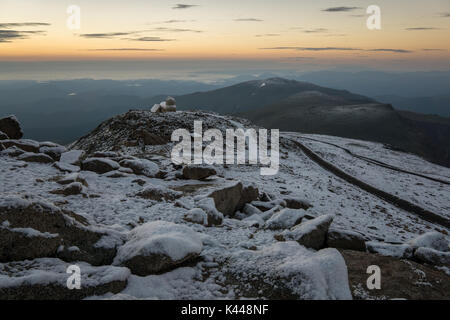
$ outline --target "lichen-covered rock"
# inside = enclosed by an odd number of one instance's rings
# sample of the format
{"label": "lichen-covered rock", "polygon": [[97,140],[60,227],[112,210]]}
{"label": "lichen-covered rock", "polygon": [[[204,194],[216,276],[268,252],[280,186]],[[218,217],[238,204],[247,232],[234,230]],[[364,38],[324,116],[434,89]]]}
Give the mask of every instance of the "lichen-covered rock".
{"label": "lichen-covered rock", "polygon": [[329,229],[327,236],[327,246],[334,248],[351,250],[360,251],[366,251],[366,245],[365,243],[366,239],[359,233],[353,231],[336,229]]}
{"label": "lichen-covered rock", "polygon": [[54,161],[55,160],[51,157],[45,154],[41,153],[33,153],[27,152],[22,154],[16,159],[27,162],[44,163],[44,164],[53,163]]}
{"label": "lichen-covered rock", "polygon": [[203,180],[208,178],[217,174],[216,170],[214,168],[206,166],[192,165],[188,165],[190,166],[185,166],[183,169],[183,177],[184,179],[193,180]]}
{"label": "lichen-covered rock", "polygon": [[83,161],[81,166],[82,170],[95,172],[99,174],[103,174],[112,171],[120,169],[120,165],[116,162],[112,160],[104,158],[89,158],[84,161]]}
{"label": "lichen-covered rock", "polygon": [[135,275],[144,276],[160,273],[177,267],[184,263],[192,260],[199,256],[203,248],[202,242],[196,232],[186,226],[163,221],[157,221],[148,223],[134,229],[130,232],[128,241],[120,248],[114,261],[114,265],[122,265],[128,267]]}
{"label": "lichen-covered rock", "polygon": [[0,119],[0,131],[4,132],[10,139],[20,139],[23,137],[23,133],[19,122],[15,116],[12,115],[7,117]]}
{"label": "lichen-covered rock", "polygon": [[91,296],[99,296],[108,293],[118,293],[125,289],[130,272],[127,268],[110,266],[95,267],[83,262],[77,262],[77,265],[80,269],[80,289],[70,290],[67,285],[70,274],[67,273],[70,264],[64,262],[59,259],[41,258],[42,259],[4,263],[0,264],[0,300],[76,300],[85,298]]}
{"label": "lichen-covered rock", "polygon": [[328,230],[333,220],[333,215],[324,215],[319,217],[301,224],[276,236],[276,240],[288,241],[293,240],[306,247],[318,250],[325,247],[326,243],[326,239]]}

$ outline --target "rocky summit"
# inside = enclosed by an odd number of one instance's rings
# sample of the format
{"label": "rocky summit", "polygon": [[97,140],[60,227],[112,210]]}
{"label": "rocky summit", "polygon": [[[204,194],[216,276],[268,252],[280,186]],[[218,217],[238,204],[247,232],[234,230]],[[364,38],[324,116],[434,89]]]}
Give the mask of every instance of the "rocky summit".
{"label": "rocky summit", "polygon": [[[176,142],[172,142],[172,133],[179,128],[194,132],[194,121],[202,121],[202,130],[215,129],[225,135],[227,129],[260,129],[244,119],[203,112],[176,111],[174,98],[165,101],[171,112],[152,112],[148,110],[133,110],[105,121],[89,134],[66,146],[24,139],[19,121],[14,116],[0,120],[0,299],[329,299],[450,299],[450,246],[449,169],[428,162],[418,156],[388,149],[382,144],[336,137],[284,132],[280,133],[280,167],[277,175],[262,175],[258,164],[173,164],[171,153]],[[368,268],[375,265],[381,269],[381,290],[367,287]],[[80,270],[80,290],[70,290],[67,270]],[[202,151],[211,142],[202,142]]]}

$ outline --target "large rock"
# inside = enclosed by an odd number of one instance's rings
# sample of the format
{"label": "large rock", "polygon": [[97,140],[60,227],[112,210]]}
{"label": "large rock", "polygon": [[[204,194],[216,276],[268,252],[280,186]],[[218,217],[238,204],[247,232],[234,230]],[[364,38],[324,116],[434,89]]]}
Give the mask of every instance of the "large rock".
{"label": "large rock", "polygon": [[74,182],[67,185],[62,188],[51,191],[52,194],[57,194],[67,196],[78,195],[82,193],[83,191],[83,185],[79,182]]}
{"label": "large rock", "polygon": [[82,162],[82,167],[81,165],[82,170],[95,172],[99,174],[103,174],[112,171],[120,169],[120,165],[116,162],[112,160],[104,158],[89,158]]}
{"label": "large rock", "polygon": [[228,285],[232,287],[236,295],[241,298],[257,299],[264,298],[279,300],[295,300],[299,299],[308,300],[352,300],[345,262],[340,253],[335,249],[326,249],[316,252],[311,251],[294,242],[282,242],[263,247],[256,251],[244,250],[234,253],[227,259],[225,276]]}
{"label": "large rock", "polygon": [[192,165],[188,165],[190,166],[185,166],[183,169],[183,177],[184,179],[193,180],[203,180],[208,178],[217,174],[216,170],[214,168],[206,166]]}
{"label": "large rock", "polygon": [[438,266],[450,267],[450,252],[444,252],[435,250],[431,248],[421,247],[414,252],[414,258],[419,261],[433,265]]}
{"label": "large rock", "polygon": [[39,152],[47,155],[54,159],[52,160],[59,161],[60,159],[62,154],[68,151],[67,150],[64,146],[41,146],[39,150]]}
{"label": "large rock", "polygon": [[173,201],[183,196],[182,192],[172,190],[162,186],[150,185],[146,187],[141,191],[136,194],[138,196],[145,199],[157,201],[162,201],[164,200],[169,201]]}
{"label": "large rock", "polygon": [[306,210],[312,207],[312,205],[306,200],[298,198],[291,197],[287,197],[283,199],[285,201],[286,205],[287,208],[296,209],[302,209]]}
{"label": "large rock", "polygon": [[450,250],[450,243],[448,237],[441,233],[437,232],[428,232],[408,242],[408,244],[415,248],[424,247],[433,249],[438,251],[449,252]]}
{"label": "large rock", "polygon": [[145,276],[155,274],[170,270],[196,258],[199,256],[203,248],[202,242],[196,232],[188,227],[164,221],[157,221],[148,223],[136,228],[130,232],[128,241],[120,248],[114,261],[114,265],[122,265],[128,267],[134,275]]}
{"label": "large rock", "polygon": [[218,211],[216,207],[215,206],[214,200],[210,198],[205,198],[200,200],[196,203],[196,207],[197,206],[206,212],[207,216],[207,223],[206,225],[210,227],[213,226],[221,225],[223,221],[224,217],[222,213]]}
{"label": "large rock", "polygon": [[241,194],[241,197],[237,205],[237,210],[243,210],[246,204],[250,203],[258,199],[259,195],[259,191],[258,188],[253,185],[249,185],[243,186]]}
{"label": "large rock", "polygon": [[240,202],[242,194],[243,186],[241,182],[239,182],[234,184],[212,192],[207,196],[213,198],[215,203],[215,207],[226,216],[233,216],[238,209]]}
{"label": "large rock", "polygon": [[68,279],[71,275],[67,273],[70,264],[64,262],[59,259],[42,258],[31,261],[27,261],[13,262],[0,264],[0,300],[76,300],[85,298],[91,296],[99,296],[108,293],[118,293],[125,289],[130,272],[127,268],[110,266],[94,267],[86,263],[80,262],[76,264],[80,269],[81,273],[80,285],[80,289],[70,290],[67,285]]}
{"label": "large rock", "polygon": [[327,233],[330,226],[333,220],[333,215],[324,215],[319,217],[301,224],[276,236],[276,240],[287,241],[293,240],[306,247],[318,250],[325,247],[326,243]]}
{"label": "large rock", "polygon": [[2,143],[6,148],[12,147],[14,146],[26,152],[37,153],[39,152],[39,143],[33,140],[26,139],[18,140],[13,140],[9,139],[11,140],[3,140]]}
{"label": "large rock", "polygon": [[[20,232],[24,235],[30,235],[30,237],[21,237],[21,249],[13,250],[8,249],[17,245],[16,241],[21,235],[16,233],[14,237],[10,236],[0,242],[0,262],[7,262],[11,260],[21,260],[29,258],[39,258],[44,254],[48,257],[58,257],[66,261],[85,261],[94,265],[99,265],[111,263],[116,253],[116,249],[123,241],[121,235],[114,231],[89,225],[85,218],[69,211],[64,211],[41,198],[29,196],[0,195],[0,225],[12,232]],[[60,247],[55,252],[53,242],[53,238],[58,239]],[[44,253],[42,249],[44,237],[49,246]],[[67,251],[63,248],[71,248],[76,246],[79,251]],[[21,255],[28,250],[26,256]]]}
{"label": "large rock", "polygon": [[10,139],[20,139],[23,137],[23,133],[19,122],[15,116],[12,115],[7,117],[0,119],[0,131],[4,132]]}
{"label": "large rock", "polygon": [[152,178],[158,177],[158,176],[160,172],[159,166],[155,163],[149,160],[145,159],[125,159],[120,162],[120,165],[126,168],[130,168],[137,175],[143,175]]}
{"label": "large rock", "polygon": [[53,163],[54,161],[55,160],[51,157],[45,154],[41,153],[33,153],[27,152],[22,154],[16,159],[27,162],[44,163],[44,164]]}
{"label": "large rock", "polygon": [[407,244],[394,244],[378,242],[371,241],[366,243],[366,247],[369,252],[391,257],[406,259],[411,259],[413,256],[414,248]]}
{"label": "large rock", "polygon": [[77,166],[81,164],[81,162],[85,155],[85,152],[81,150],[72,150],[62,153],[59,161],[62,163],[71,165],[75,165]]}
{"label": "large rock", "polygon": [[285,229],[289,229],[301,223],[302,220],[306,213],[307,212],[303,210],[289,209],[284,209],[277,213],[276,213],[266,221],[265,226],[267,229],[276,230]]}
{"label": "large rock", "polygon": [[365,251],[366,249],[365,238],[359,233],[352,231],[336,229],[329,229],[327,236],[327,246],[334,248],[351,250],[360,251]]}

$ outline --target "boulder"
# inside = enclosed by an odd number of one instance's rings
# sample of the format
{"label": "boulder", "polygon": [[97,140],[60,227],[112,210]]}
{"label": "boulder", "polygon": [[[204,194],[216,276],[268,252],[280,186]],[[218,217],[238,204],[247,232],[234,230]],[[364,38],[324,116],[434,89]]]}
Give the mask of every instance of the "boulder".
{"label": "boulder", "polygon": [[302,220],[306,212],[302,209],[298,210],[294,209],[284,209],[277,213],[276,213],[266,221],[265,226],[268,229],[272,230],[289,229],[301,223]]}
{"label": "boulder", "polygon": [[208,178],[217,174],[216,170],[214,168],[206,166],[192,165],[188,165],[190,166],[185,166],[183,169],[183,178],[189,180],[203,180]]}
{"label": "boulder", "polygon": [[276,300],[351,300],[352,296],[350,291],[346,264],[340,253],[335,249],[328,248],[317,252],[310,251],[294,241],[277,243],[262,247],[258,251],[244,250],[231,254],[226,263],[225,276],[227,284],[232,287],[234,292],[239,298],[250,299],[259,299],[263,297],[267,299]]}
{"label": "boulder", "polygon": [[[39,256],[43,251],[41,250],[43,237],[47,237],[46,243],[53,243],[52,239],[57,235],[59,240],[59,244],[68,248],[76,246],[81,250],[77,253],[54,252],[54,246],[50,246],[45,254],[49,257],[58,257],[66,261],[85,261],[94,265],[111,264],[117,248],[123,241],[120,234],[110,229],[100,228],[89,225],[85,218],[67,210],[62,210],[41,198],[27,195],[0,195],[0,225],[6,226],[10,232],[16,232],[25,231],[21,233],[34,236],[21,239],[24,248],[29,246],[29,254],[37,253]],[[18,237],[8,237],[9,241],[0,241],[0,252],[7,253],[0,257],[0,262],[7,262],[12,259],[19,260],[20,256],[12,257],[16,250],[8,250],[13,246],[15,241]]]}
{"label": "boulder", "polygon": [[[76,300],[85,298],[91,296],[99,296],[108,293],[119,293],[125,289],[130,272],[127,268],[110,266],[95,267],[83,262],[76,262],[81,271],[80,290],[70,290],[67,285],[70,274],[67,273],[70,264],[54,258],[42,258],[34,260],[21,261],[6,263],[0,263],[0,300]],[[13,274],[10,270],[14,270]]]}
{"label": "boulder", "polygon": [[39,143],[33,140],[26,139],[18,140],[13,140],[9,139],[11,140],[4,140],[3,139],[2,144],[7,148],[14,146],[26,152],[37,153],[39,152]]}
{"label": "boulder", "polygon": [[67,164],[79,166],[81,163],[81,162],[85,155],[85,152],[82,150],[70,150],[70,151],[62,153],[59,161],[62,163]]}
{"label": "boulder", "polygon": [[83,186],[81,183],[77,182],[73,182],[62,188],[51,191],[50,193],[55,194],[57,194],[67,196],[78,195],[82,193],[83,191]]}
{"label": "boulder", "polygon": [[450,267],[450,252],[444,252],[440,251],[430,248],[425,247],[421,247],[414,251],[414,258],[419,261],[428,264],[437,266]]}
{"label": "boulder", "polygon": [[149,160],[145,159],[128,159],[120,161],[120,165],[126,168],[130,168],[137,175],[143,175],[152,178],[154,178],[158,176],[160,172],[159,166],[155,163]]}
{"label": "boulder", "polygon": [[448,252],[450,251],[450,243],[448,237],[441,233],[435,231],[433,232],[429,232],[422,235],[408,242],[408,244],[416,248],[422,247],[429,248],[439,251]]}
{"label": "boulder", "polygon": [[75,182],[78,182],[87,187],[88,187],[88,184],[86,180],[78,173],[72,173],[62,177],[58,177],[55,179],[58,184],[63,185],[68,185]]}
{"label": "boulder", "polygon": [[205,198],[198,201],[197,200],[196,206],[197,206],[206,212],[207,216],[207,226],[211,227],[212,226],[221,225],[223,221],[224,217],[222,213],[218,211],[216,207],[215,206],[214,200],[210,198]]}
{"label": "boulder", "polygon": [[23,133],[19,122],[15,116],[12,115],[7,117],[0,119],[0,131],[1,131],[7,135],[10,139],[20,139],[23,137]]}
{"label": "boulder", "polygon": [[6,148],[0,152],[2,153],[0,154],[12,157],[15,157],[20,156],[20,155],[25,153],[26,152],[21,149],[17,148],[16,146],[12,146],[7,148],[3,146],[3,144],[2,143],[3,148]]}
{"label": "boulder", "polygon": [[336,229],[333,228],[328,231],[327,238],[326,242],[328,247],[350,250],[361,251],[366,251],[366,246],[365,241],[366,239],[359,233],[352,231]]}
{"label": "boulder", "polygon": [[59,161],[60,159],[62,154],[68,151],[67,150],[64,146],[56,146],[52,147],[48,146],[41,146],[39,150],[39,152],[47,155],[54,159],[52,160]]}
{"label": "boulder", "polygon": [[47,155],[42,153],[35,153],[27,152],[22,154],[16,159],[27,162],[46,163],[53,163],[54,161],[54,159]]}
{"label": "boulder", "polygon": [[286,205],[287,208],[294,209],[302,209],[307,210],[313,206],[307,201],[303,199],[291,197],[288,197],[283,199],[285,201]]}
{"label": "boulder", "polygon": [[106,151],[108,152],[95,152],[92,156],[92,157],[97,158],[115,158],[119,157],[119,154],[116,152],[110,151]]}
{"label": "boulder", "polygon": [[301,224],[276,236],[276,240],[286,241],[293,240],[306,247],[318,250],[325,247],[326,243],[327,233],[330,226],[333,220],[333,215],[324,215],[319,217]]}
{"label": "boulder", "polygon": [[243,186],[241,194],[241,197],[237,205],[237,210],[243,210],[244,206],[248,203],[250,203],[258,199],[259,195],[259,191],[258,188],[253,185],[246,185],[248,186]]}
{"label": "boulder", "polygon": [[262,211],[257,208],[251,204],[248,203],[244,206],[243,211],[247,216],[256,215],[254,214],[258,215],[262,214]]}
{"label": "boulder", "polygon": [[0,141],[3,140],[8,140],[10,139],[7,134],[1,131],[0,132]]}
{"label": "boulder", "polygon": [[99,174],[103,174],[112,171],[120,169],[120,165],[116,162],[112,160],[104,158],[89,158],[84,161],[83,161],[81,166],[82,170],[95,172]]}
{"label": "boulder", "polygon": [[190,210],[184,215],[184,220],[188,222],[189,222],[202,225],[208,225],[208,217],[207,213],[203,210],[199,208],[195,208]]}
{"label": "boulder", "polygon": [[207,196],[213,198],[215,203],[215,207],[226,216],[233,216],[238,209],[238,206],[240,203],[242,192],[243,187],[241,181],[232,185],[214,191]]}
{"label": "boulder", "polygon": [[0,227],[0,261],[17,261],[44,257],[55,256],[62,241],[58,234],[53,234],[47,232],[43,233],[31,228],[10,228],[8,220],[4,222]]}
{"label": "boulder", "polygon": [[150,200],[159,201],[159,202],[164,200],[169,201],[173,201],[183,196],[182,192],[175,191],[165,187],[161,186],[160,186],[151,185],[146,187],[141,191],[136,194],[136,195],[142,198]]}
{"label": "boulder", "polygon": [[62,172],[67,173],[71,173],[78,172],[81,170],[79,166],[73,165],[67,163],[61,162],[56,162],[53,164],[53,168],[54,167]]}
{"label": "boulder", "polygon": [[200,237],[189,227],[168,222],[162,221],[158,221],[145,224],[132,230],[129,235],[128,240],[118,251],[117,255],[114,261],[114,265],[120,265],[128,267],[133,273],[140,276],[144,276],[161,273],[175,268],[198,257],[202,251],[203,247]]}
{"label": "boulder", "polygon": [[386,256],[404,259],[411,259],[413,256],[414,248],[407,244],[394,244],[378,242],[371,241],[366,243],[366,247],[369,252],[373,253],[377,253],[381,255]]}

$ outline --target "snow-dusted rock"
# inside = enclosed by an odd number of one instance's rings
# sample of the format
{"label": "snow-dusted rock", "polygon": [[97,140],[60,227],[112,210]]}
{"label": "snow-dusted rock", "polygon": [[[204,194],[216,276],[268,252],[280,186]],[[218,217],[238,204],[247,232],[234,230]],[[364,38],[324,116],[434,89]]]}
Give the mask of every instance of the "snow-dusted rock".
{"label": "snow-dusted rock", "polygon": [[23,135],[23,134],[20,123],[14,115],[12,115],[7,117],[0,119],[0,131],[4,132],[9,138],[14,139],[21,139]]}
{"label": "snow-dusted rock", "polygon": [[450,267],[450,252],[445,252],[439,251],[431,248],[423,247],[419,247],[414,253],[414,258],[422,262],[438,266]]}
{"label": "snow-dusted rock", "polygon": [[306,200],[299,198],[291,197],[287,197],[283,199],[285,201],[286,205],[287,208],[294,209],[302,209],[306,210],[312,207],[312,205]]}
{"label": "snow-dusted rock", "polygon": [[413,256],[414,249],[411,245],[407,244],[394,244],[384,243],[371,241],[366,243],[366,247],[369,252],[373,253],[377,253],[384,256],[388,256],[398,258],[407,259],[411,259]]}
{"label": "snow-dusted rock", "polygon": [[352,296],[350,291],[346,264],[340,253],[335,249],[326,249],[316,252],[310,251],[296,243],[290,241],[264,246],[259,251],[244,250],[233,253],[227,262],[227,277],[234,286],[240,296],[248,298],[256,298],[265,297],[271,299],[286,299],[323,300],[330,299],[351,300]]}
{"label": "snow-dusted rock", "polygon": [[61,185],[67,185],[76,182],[78,182],[87,187],[88,185],[87,180],[79,174],[81,173],[74,172],[76,173],[71,173],[59,178],[60,177],[56,178],[56,182]]}
{"label": "snow-dusted rock", "polygon": [[182,192],[172,190],[163,186],[151,185],[149,185],[136,194],[137,196],[145,199],[157,201],[161,201],[165,200],[167,201],[171,201],[175,200],[179,198],[183,195]]}
{"label": "snow-dusted rock", "polygon": [[82,162],[82,167],[81,165],[82,170],[95,172],[99,174],[103,174],[112,171],[120,169],[120,165],[116,162],[112,160],[105,158],[89,158]]}
{"label": "snow-dusted rock", "polygon": [[73,165],[77,165],[77,166],[81,164],[81,162],[85,155],[85,152],[81,150],[71,150],[62,154],[61,155],[60,160],[59,160],[61,163]]}
{"label": "snow-dusted rock", "polygon": [[145,159],[125,159],[120,162],[120,165],[126,168],[128,168],[132,169],[135,174],[139,175],[143,175],[152,178],[156,177],[160,171],[159,166],[155,163],[149,160]]}
{"label": "snow-dusted rock", "polygon": [[268,229],[274,230],[285,229],[289,229],[299,224],[302,220],[306,212],[302,209],[296,210],[298,209],[284,209],[279,212],[274,214],[271,218],[266,221],[265,226]]}
{"label": "snow-dusted rock", "polygon": [[[64,252],[55,252],[50,257],[59,257],[66,261],[85,261],[94,265],[98,265],[111,263],[116,252],[116,247],[123,243],[120,234],[112,230],[90,226],[86,219],[72,212],[61,209],[41,198],[28,195],[16,196],[18,195],[0,195],[0,225],[6,226],[13,231],[24,230],[28,230],[30,235],[36,235],[41,237],[44,235],[58,235],[60,239],[60,244],[69,248],[75,246],[80,247],[80,252],[67,254]],[[33,248],[33,246],[40,246],[39,242],[34,241],[33,236],[22,240],[23,246],[27,245],[25,241],[28,240],[29,251],[39,251],[39,247]],[[110,245],[106,247],[98,244],[99,241],[107,236],[114,245]],[[10,246],[5,242],[0,242],[0,248]]]}
{"label": "snow-dusted rock", "polygon": [[203,248],[202,242],[199,236],[189,227],[168,222],[162,221],[148,223],[134,229],[129,233],[129,239],[118,251],[114,264],[127,266],[135,275],[145,276],[169,270],[177,267],[182,264],[199,256]]}
{"label": "snow-dusted rock", "polygon": [[184,179],[193,180],[203,180],[215,175],[216,175],[216,170],[213,168],[208,166],[192,165],[188,165],[190,166],[185,166],[182,173]]}
{"label": "snow-dusted rock", "polygon": [[263,226],[264,226],[265,222],[261,215],[255,214],[253,215],[252,215],[243,219],[242,221],[250,227],[255,227],[259,228]]}
{"label": "snow-dusted rock", "polygon": [[263,214],[261,213],[263,212],[254,206],[250,204],[246,204],[243,209],[243,211],[247,216]]}
{"label": "snow-dusted rock", "polygon": [[334,248],[351,250],[362,251],[366,250],[365,240],[367,240],[359,233],[352,231],[333,228],[328,231],[327,238],[327,246]]}
{"label": "snow-dusted rock", "polygon": [[78,172],[81,170],[79,166],[73,165],[67,163],[61,162],[56,162],[53,164],[53,168],[54,167],[62,172],[67,173],[73,173]]}
{"label": "snow-dusted rock", "polygon": [[288,241],[293,240],[306,247],[311,248],[318,250],[325,247],[327,234],[329,227],[333,220],[333,215],[324,215],[319,217],[301,224],[276,236],[276,240]]}
{"label": "snow-dusted rock", "polygon": [[56,189],[50,192],[53,194],[58,194],[66,196],[77,195],[81,194],[83,191],[83,185],[79,182],[74,182],[67,185],[62,188]]}
{"label": "snow-dusted rock", "polygon": [[66,273],[70,265],[58,259],[42,258],[40,259],[0,264],[0,300],[40,300],[44,299],[49,300],[82,299],[89,296],[105,294],[109,292],[114,293],[118,293],[125,289],[130,272],[127,268],[110,266],[94,267],[86,263],[80,262],[76,262],[81,272],[80,290],[70,290],[67,285],[70,274]]}
{"label": "snow-dusted rock", "polygon": [[25,139],[17,140],[13,140],[9,139],[11,140],[4,140],[3,139],[2,144],[7,148],[14,146],[26,152],[38,153],[39,151],[39,143],[33,140]]}
{"label": "snow-dusted rock", "polygon": [[21,149],[17,148],[16,146],[12,146],[7,148],[2,144],[3,148],[5,148],[4,150],[0,151],[1,154],[6,156],[15,157],[20,156],[20,155],[25,153],[26,152]]}
{"label": "snow-dusted rock", "polygon": [[51,157],[56,161],[59,161],[63,153],[67,152],[67,149],[63,146],[56,146],[52,147],[46,146],[40,146],[39,151],[39,152],[47,155]]}
{"label": "snow-dusted rock", "polygon": [[52,256],[54,257],[61,242],[61,239],[58,234],[54,234],[46,232],[44,233],[31,228],[11,228],[9,221],[4,221],[0,226],[0,262],[17,261]]}
{"label": "snow-dusted rock", "polygon": [[189,222],[204,225],[208,225],[208,217],[207,213],[203,210],[199,208],[195,208],[190,210],[184,215],[184,220],[185,220]]}
{"label": "snow-dusted rock", "polygon": [[207,216],[207,226],[212,226],[221,225],[223,221],[224,217],[222,213],[218,211],[216,207],[215,206],[214,200],[210,198],[205,198],[196,202],[196,206],[200,208],[206,212]]}
{"label": "snow-dusted rock", "polygon": [[215,203],[215,207],[226,216],[233,216],[238,209],[238,206],[241,198],[243,186],[241,182],[238,182],[231,185],[217,190],[212,192],[207,196],[213,198]]}
{"label": "snow-dusted rock", "polygon": [[22,154],[16,159],[27,162],[46,163],[53,163],[54,161],[54,159],[46,154],[42,153],[35,153],[27,152]]}
{"label": "snow-dusted rock", "polygon": [[408,244],[416,248],[422,247],[429,248],[439,251],[448,252],[450,251],[450,242],[447,236],[441,233],[435,231],[433,232],[429,232],[422,235],[408,242]]}

